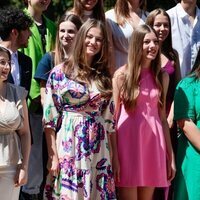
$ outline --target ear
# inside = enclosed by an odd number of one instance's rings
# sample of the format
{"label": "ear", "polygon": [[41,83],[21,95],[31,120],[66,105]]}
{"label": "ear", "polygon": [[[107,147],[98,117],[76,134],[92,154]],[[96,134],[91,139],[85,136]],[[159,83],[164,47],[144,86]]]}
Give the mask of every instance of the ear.
{"label": "ear", "polygon": [[17,36],[18,38],[19,33],[20,32],[16,29],[12,29],[11,31],[11,35],[16,38]]}

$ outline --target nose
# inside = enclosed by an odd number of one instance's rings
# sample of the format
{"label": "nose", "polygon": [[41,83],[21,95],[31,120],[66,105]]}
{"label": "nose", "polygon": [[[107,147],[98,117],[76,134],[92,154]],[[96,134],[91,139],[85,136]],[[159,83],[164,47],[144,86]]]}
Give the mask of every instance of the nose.
{"label": "nose", "polygon": [[93,37],[90,42],[90,43],[95,44],[97,40],[95,39],[97,38]]}
{"label": "nose", "polygon": [[150,44],[150,48],[154,48],[156,45],[154,41],[151,41]]}
{"label": "nose", "polygon": [[3,68],[8,70],[9,68],[10,70],[11,64],[9,62],[5,64]]}
{"label": "nose", "polygon": [[68,31],[67,31],[64,33],[64,37],[67,37],[65,38],[70,37],[70,35]]}
{"label": "nose", "polygon": [[160,26],[161,31],[162,30],[166,29],[165,28],[163,24]]}

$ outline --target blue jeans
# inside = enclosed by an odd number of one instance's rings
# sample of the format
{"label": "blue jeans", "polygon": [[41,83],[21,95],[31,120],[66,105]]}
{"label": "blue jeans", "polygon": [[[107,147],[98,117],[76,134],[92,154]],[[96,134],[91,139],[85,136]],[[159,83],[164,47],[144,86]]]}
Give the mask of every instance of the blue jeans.
{"label": "blue jeans", "polygon": [[29,113],[30,118],[30,122],[31,130],[32,135],[33,143],[31,147],[31,151],[29,160],[28,173],[28,180],[27,184],[22,187],[22,191],[29,194],[38,194],[40,191],[40,187],[43,180],[43,158],[42,153],[43,135],[42,116],[42,114]]}

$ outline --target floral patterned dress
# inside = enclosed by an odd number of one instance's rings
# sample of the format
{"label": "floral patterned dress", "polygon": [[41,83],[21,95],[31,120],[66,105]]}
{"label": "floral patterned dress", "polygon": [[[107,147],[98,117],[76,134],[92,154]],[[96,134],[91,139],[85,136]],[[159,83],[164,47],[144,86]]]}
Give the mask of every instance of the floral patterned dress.
{"label": "floral patterned dress", "polygon": [[109,200],[116,199],[114,181],[110,161],[107,134],[114,132],[113,111],[113,101],[102,97],[94,84],[90,87],[68,78],[62,71],[62,64],[53,69],[49,77],[46,87],[46,96],[44,106],[44,111],[45,127],[51,128],[56,131],[56,143],[59,160],[60,172],[58,177],[54,178],[53,183],[53,189],[50,185],[46,185],[45,192],[46,199],[86,200]]}

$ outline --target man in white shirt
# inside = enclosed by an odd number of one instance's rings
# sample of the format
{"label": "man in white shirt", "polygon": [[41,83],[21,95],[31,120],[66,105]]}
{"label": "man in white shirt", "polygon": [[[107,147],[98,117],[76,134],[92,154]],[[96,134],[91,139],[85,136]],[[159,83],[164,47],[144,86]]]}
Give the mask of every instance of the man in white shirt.
{"label": "man in white shirt", "polygon": [[186,76],[191,70],[196,58],[200,45],[200,11],[196,4],[197,4],[197,0],[180,0],[178,4],[166,12],[169,14],[171,20],[172,38],[173,48],[178,52],[179,56],[180,63],[181,73],[182,78]]}

